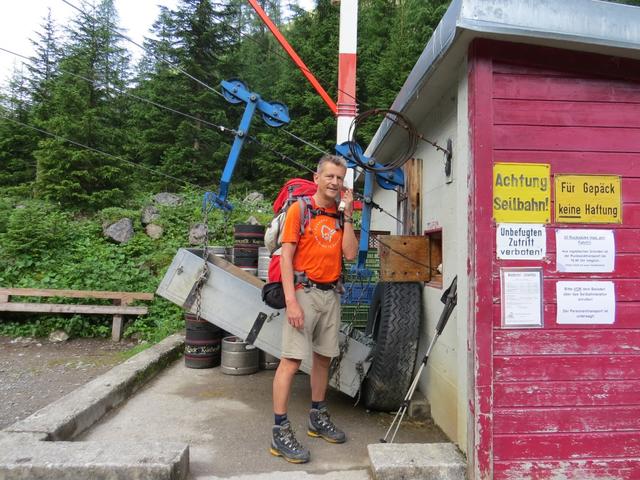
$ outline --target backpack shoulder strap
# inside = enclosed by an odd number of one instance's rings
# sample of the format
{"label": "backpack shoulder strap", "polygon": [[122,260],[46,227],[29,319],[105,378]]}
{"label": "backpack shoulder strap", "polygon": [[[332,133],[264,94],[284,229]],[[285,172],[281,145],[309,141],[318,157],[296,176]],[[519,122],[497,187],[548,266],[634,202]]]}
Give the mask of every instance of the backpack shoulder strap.
{"label": "backpack shoulder strap", "polygon": [[335,225],[336,223],[336,230],[343,229],[344,225],[344,211],[340,210],[339,206],[341,202],[340,198],[339,196],[336,200],[336,210],[338,213],[337,215]]}
{"label": "backpack shoulder strap", "polygon": [[336,207],[337,213],[330,213],[320,208],[314,208],[311,197],[305,196],[298,198],[298,200],[300,211],[300,217],[301,235],[303,234],[307,224],[309,223],[310,219],[318,215],[324,215],[329,216],[335,219],[335,224],[336,230],[342,229],[344,225],[344,212],[339,210],[338,206],[339,204],[339,200],[336,201]]}
{"label": "backpack shoulder strap", "polygon": [[313,208],[312,205],[311,198],[307,196],[299,197],[297,201],[298,202],[300,217],[300,235],[304,235],[304,231],[310,220],[310,215]]}

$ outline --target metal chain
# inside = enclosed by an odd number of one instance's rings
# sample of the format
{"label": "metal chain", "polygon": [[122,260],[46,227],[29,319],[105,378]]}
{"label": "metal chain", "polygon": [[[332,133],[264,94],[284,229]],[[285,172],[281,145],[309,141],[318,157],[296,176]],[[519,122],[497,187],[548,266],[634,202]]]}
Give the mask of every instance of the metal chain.
{"label": "metal chain", "polygon": [[367,279],[366,283],[359,277],[359,282],[361,286],[360,294],[357,300],[354,304],[356,306],[353,311],[352,322],[352,326],[355,324],[358,311],[360,310],[356,307],[361,305],[362,305],[361,301],[368,290],[368,287],[371,283],[371,278],[370,275]]}
{"label": "metal chain", "polygon": [[223,217],[222,232],[222,240],[224,244],[231,245],[231,252],[233,255],[234,238],[233,233],[233,229],[230,224],[231,212],[230,210],[223,210],[222,213]]}
{"label": "metal chain", "polygon": [[[340,388],[340,371],[341,363],[349,348],[349,340],[350,336],[353,331],[356,320],[358,309],[354,307],[351,323],[345,323],[345,331],[344,329],[345,338],[340,347],[338,356],[333,360],[329,377],[333,378],[335,374],[336,385]],[[357,362],[355,366],[359,377],[359,385],[355,407],[359,402],[362,383],[366,376],[364,370],[364,362]],[[360,293],[354,305],[359,306],[371,282],[371,277],[367,277],[366,283],[362,279],[358,279],[361,285]],[[354,282],[350,282],[350,286],[346,293],[349,295],[353,292]]]}
{"label": "metal chain", "polygon": [[356,401],[354,404],[354,407],[357,406],[361,398],[361,395],[363,383],[366,377],[366,374],[364,370],[364,364],[373,360],[374,352],[373,346],[370,351],[370,352],[364,360],[356,363],[356,370],[359,376],[359,387],[357,392]]}
{"label": "metal chain", "polygon": [[[355,402],[354,407],[358,405],[360,401],[361,396],[362,384],[366,376],[364,369],[364,361],[358,361],[355,366],[359,377],[359,385]],[[371,283],[371,276],[368,276],[366,282],[366,283],[360,278],[361,289],[359,297],[355,304],[356,305],[361,305],[361,302]],[[352,321],[352,325],[354,325],[356,320],[358,309],[354,308]]]}
{"label": "metal chain", "polygon": [[346,327],[342,333],[345,335],[344,341],[340,344],[338,356],[333,360],[331,366],[331,370],[329,378],[335,377],[337,387],[340,389],[340,378],[341,362],[344,356],[347,352],[349,347],[349,340],[352,329],[352,325],[347,324]]}
{"label": "metal chain", "polygon": [[209,234],[208,219],[209,208],[206,204],[203,208],[203,223],[205,231],[204,230],[203,245],[203,264],[196,286],[196,317],[198,322],[201,318],[202,302],[202,290],[207,281],[209,273],[209,269],[207,261],[208,257],[208,238]]}

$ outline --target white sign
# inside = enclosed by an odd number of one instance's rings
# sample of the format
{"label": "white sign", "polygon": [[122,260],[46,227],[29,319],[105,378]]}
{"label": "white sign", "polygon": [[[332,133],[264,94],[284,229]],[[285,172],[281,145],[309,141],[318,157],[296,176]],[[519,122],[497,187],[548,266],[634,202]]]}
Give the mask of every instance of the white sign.
{"label": "white sign", "polygon": [[613,230],[583,229],[578,230],[568,229],[556,229],[557,268],[558,272],[613,272],[615,261],[615,245]]}
{"label": "white sign", "polygon": [[506,224],[502,223],[497,225],[496,236],[497,259],[530,260],[541,260],[546,254],[546,231],[544,225],[536,224]]}
{"label": "white sign", "polygon": [[542,327],[542,271],[538,268],[503,268],[501,274],[502,326],[507,327]]}
{"label": "white sign", "polygon": [[610,281],[558,281],[556,285],[557,303],[557,324],[613,324],[615,320],[615,311],[616,305],[614,284]]}

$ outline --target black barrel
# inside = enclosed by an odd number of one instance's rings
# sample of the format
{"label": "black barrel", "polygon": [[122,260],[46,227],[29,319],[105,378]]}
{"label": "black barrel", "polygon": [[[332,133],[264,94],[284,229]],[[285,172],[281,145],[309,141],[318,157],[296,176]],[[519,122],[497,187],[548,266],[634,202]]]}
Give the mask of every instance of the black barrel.
{"label": "black barrel", "polygon": [[265,228],[263,225],[241,224],[234,225],[234,248],[233,255],[234,257],[233,264],[244,269],[257,270],[258,266],[258,249],[264,245],[264,236]]}
{"label": "black barrel", "polygon": [[212,368],[221,365],[221,339],[225,336],[225,332],[218,327],[201,318],[199,320],[195,314],[186,313],[185,316],[186,327],[185,350],[185,366],[189,368]]}
{"label": "black barrel", "polygon": [[254,246],[256,249],[260,246],[264,246],[264,238],[265,228],[263,225],[243,224],[236,224],[234,227],[234,246],[240,246],[244,245],[249,246]]}

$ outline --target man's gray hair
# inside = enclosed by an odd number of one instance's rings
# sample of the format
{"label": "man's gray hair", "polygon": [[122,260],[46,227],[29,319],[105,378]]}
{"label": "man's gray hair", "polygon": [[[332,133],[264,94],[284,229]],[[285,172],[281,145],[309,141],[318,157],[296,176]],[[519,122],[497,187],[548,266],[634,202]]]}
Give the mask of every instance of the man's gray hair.
{"label": "man's gray hair", "polygon": [[347,168],[347,162],[343,157],[329,154],[325,154],[319,159],[316,172],[319,173],[321,172],[324,165],[328,163]]}

